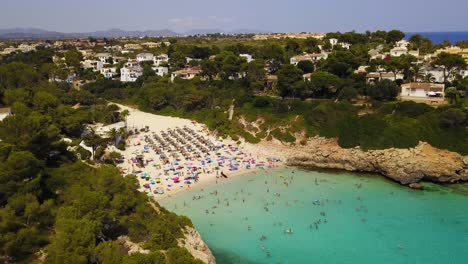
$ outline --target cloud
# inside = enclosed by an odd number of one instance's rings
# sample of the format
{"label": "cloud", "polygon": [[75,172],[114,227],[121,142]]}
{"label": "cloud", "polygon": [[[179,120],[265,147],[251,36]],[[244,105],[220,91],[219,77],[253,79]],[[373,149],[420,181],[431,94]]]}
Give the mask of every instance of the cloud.
{"label": "cloud", "polygon": [[169,19],[169,23],[176,29],[183,30],[199,28],[207,28],[225,26],[223,27],[232,25],[232,23],[236,21],[236,17],[222,17],[212,15],[214,16],[202,17],[193,17],[173,18]]}

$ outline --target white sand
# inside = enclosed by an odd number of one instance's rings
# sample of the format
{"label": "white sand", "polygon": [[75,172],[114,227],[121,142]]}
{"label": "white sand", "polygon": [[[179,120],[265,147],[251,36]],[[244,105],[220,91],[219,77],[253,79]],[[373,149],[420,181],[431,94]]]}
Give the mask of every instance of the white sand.
{"label": "white sand", "polygon": [[[232,140],[217,140],[215,136],[204,125],[195,123],[189,120],[185,119],[163,116],[142,112],[136,109],[121,105],[118,106],[123,110],[127,109],[131,113],[127,118],[128,129],[149,127],[149,132],[141,132],[137,135],[132,136],[127,139],[127,147],[125,151],[119,151],[112,147],[111,149],[121,152],[125,159],[124,163],[118,166],[121,170],[123,175],[127,175],[138,170],[142,172],[135,174],[140,184],[140,191],[151,193],[157,188],[164,188],[164,194],[153,194],[154,200],[160,200],[169,197],[183,191],[189,191],[191,186],[203,186],[209,184],[213,184],[219,181],[225,181],[234,176],[244,175],[262,169],[266,169],[279,166],[279,162],[268,163],[266,154],[272,155],[266,150],[260,150],[254,147],[247,147],[248,151],[241,148],[231,149],[226,146],[230,145],[237,147]],[[201,160],[206,160],[207,156],[200,159],[194,159],[190,161],[186,161],[181,157],[180,165],[185,167],[183,169],[175,170],[184,173],[188,176],[187,167],[193,165],[201,168],[205,168],[205,172],[199,175],[199,180],[191,184],[186,184],[183,179],[178,183],[173,182],[172,177],[174,177],[173,172],[169,171],[169,175],[164,175],[163,166],[157,153],[150,148],[147,152],[144,152],[145,136],[148,136],[153,139],[153,133],[160,135],[161,130],[166,131],[169,129],[182,128],[185,126],[192,129],[198,134],[214,143],[218,142],[223,143],[226,147],[218,151],[211,151],[208,155],[214,162],[219,159],[215,152],[219,152],[226,157],[238,157],[241,161],[238,165],[238,170],[232,171],[229,170],[229,164],[237,162],[226,159],[223,167],[219,167],[218,173],[224,172],[229,178],[218,177],[215,168],[217,162],[201,164]],[[145,160],[152,160],[143,168],[138,168],[130,159],[138,154],[143,154]],[[152,184],[148,181],[140,177],[141,173],[147,173],[152,180],[160,177],[161,183]],[[264,162],[264,166],[258,168],[260,162]],[[144,184],[150,184],[150,188],[143,187]],[[174,162],[174,158],[170,157],[170,163]],[[248,162],[250,169],[246,168]],[[161,168],[155,166],[160,164]]]}

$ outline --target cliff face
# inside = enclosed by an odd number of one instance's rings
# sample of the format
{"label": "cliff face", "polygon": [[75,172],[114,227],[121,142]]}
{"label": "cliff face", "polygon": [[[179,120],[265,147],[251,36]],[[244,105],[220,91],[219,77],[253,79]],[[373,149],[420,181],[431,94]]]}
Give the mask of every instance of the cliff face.
{"label": "cliff face", "polygon": [[209,248],[206,244],[202,239],[198,231],[191,227],[187,227],[184,231],[186,237],[178,240],[178,244],[180,247],[184,247],[191,253],[193,257],[197,258],[208,264],[216,264],[215,258]]}
{"label": "cliff face", "polygon": [[422,181],[429,181],[443,183],[450,183],[460,181],[468,181],[468,156],[463,156],[457,153],[435,148],[426,143],[420,142],[420,144],[414,148],[408,149],[398,149],[372,150],[364,151],[358,147],[350,149],[345,149],[340,147],[335,139],[328,139],[316,137],[309,140],[306,145],[286,146],[277,141],[273,142],[262,142],[257,145],[249,145],[245,148],[255,151],[259,151],[266,150],[268,155],[282,158],[288,165],[313,167],[320,168],[341,169],[351,171],[374,172],[379,173],[393,180],[405,185]]}
{"label": "cliff face", "polygon": [[468,181],[468,156],[463,156],[457,153],[444,150],[437,149],[426,143],[420,142],[420,144],[414,148],[408,149],[398,149],[372,150],[364,151],[359,148],[346,149],[340,148],[335,140],[331,139],[315,138],[304,147],[299,147],[287,156],[287,164],[292,165],[308,166],[320,168],[325,168],[342,169],[350,171],[376,172],[402,184],[407,184],[416,183],[423,180],[444,183],[449,182]]}

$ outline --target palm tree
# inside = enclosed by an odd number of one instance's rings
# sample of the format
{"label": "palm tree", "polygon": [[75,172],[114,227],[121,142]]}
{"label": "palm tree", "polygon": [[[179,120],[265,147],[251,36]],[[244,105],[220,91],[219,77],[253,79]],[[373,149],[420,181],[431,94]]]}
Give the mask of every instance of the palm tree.
{"label": "palm tree", "polygon": [[124,110],[120,113],[122,118],[124,118],[125,126],[126,129],[127,127],[127,118],[130,114],[130,113],[127,109],[125,110]]}
{"label": "palm tree", "polygon": [[434,74],[428,73],[424,75],[424,80],[427,82],[433,82],[437,79],[432,75]]}
{"label": "palm tree", "polygon": [[86,145],[91,147],[92,149],[92,157],[94,160],[95,154],[95,150],[102,144],[103,140],[94,130],[90,130],[92,131],[88,134],[83,137],[85,138],[83,138]]}
{"label": "palm tree", "polygon": [[107,134],[114,142],[114,146],[118,145],[117,144],[117,139],[119,135],[119,133],[116,128],[113,128],[107,132]]}

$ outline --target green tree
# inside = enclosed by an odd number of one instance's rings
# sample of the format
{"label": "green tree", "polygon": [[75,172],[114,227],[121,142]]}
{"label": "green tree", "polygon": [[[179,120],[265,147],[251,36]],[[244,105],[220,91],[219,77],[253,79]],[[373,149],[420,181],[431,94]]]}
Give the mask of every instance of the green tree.
{"label": "green tree", "polygon": [[80,66],[80,62],[82,61],[82,56],[80,52],[78,50],[74,49],[69,49],[71,50],[66,51],[64,55],[65,56],[65,60],[68,66],[73,67],[74,67],[76,71]]}
{"label": "green tree", "polygon": [[394,43],[401,40],[405,37],[405,35],[402,31],[396,30],[392,30],[388,32],[386,38],[386,42],[389,44]]}
{"label": "green tree", "polygon": [[300,61],[297,65],[297,67],[303,71],[305,73],[310,73],[314,71],[315,70],[315,66],[313,62],[308,60],[303,60],[305,61]]}
{"label": "green tree", "polygon": [[440,114],[440,122],[441,126],[451,128],[463,126],[464,122],[465,124],[467,120],[467,115],[462,110],[455,108],[450,108]]}
{"label": "green tree", "polygon": [[304,88],[303,72],[298,68],[290,64],[286,64],[281,67],[277,74],[278,78],[278,88],[279,94],[283,99],[288,96],[294,96],[299,94],[300,89]]}
{"label": "green tree", "polygon": [[92,148],[92,155],[94,159],[95,153],[97,148],[102,145],[103,141],[102,137],[97,134],[96,133],[94,130],[91,130],[91,132],[85,135],[84,138],[83,138],[86,145]]}
{"label": "green tree", "polygon": [[443,66],[444,72],[444,83],[447,83],[447,78],[448,80],[449,75],[453,75],[456,69],[461,69],[465,67],[466,67],[466,63],[462,56],[461,56],[457,54],[450,54],[445,52],[441,52],[443,53],[438,54],[436,59],[433,61],[433,65],[442,66]]}
{"label": "green tree", "polygon": [[368,95],[372,98],[376,100],[394,100],[398,95],[400,91],[400,87],[394,82],[389,80],[384,79],[384,80],[377,82],[374,84],[369,86]]}
{"label": "green tree", "polygon": [[449,103],[452,104],[456,103],[459,95],[459,91],[454,87],[450,87],[445,90],[445,97],[449,99]]}
{"label": "green tree", "polygon": [[327,72],[321,71],[317,71],[311,74],[311,80],[312,90],[313,88],[315,96],[329,97],[335,94],[338,89],[338,87],[342,84],[342,80],[337,76],[333,74]]}
{"label": "green tree", "polygon": [[213,80],[214,77],[218,74],[219,70],[218,64],[211,60],[207,59],[206,59],[201,62],[201,68],[202,74],[203,76],[207,76],[209,80]]}

